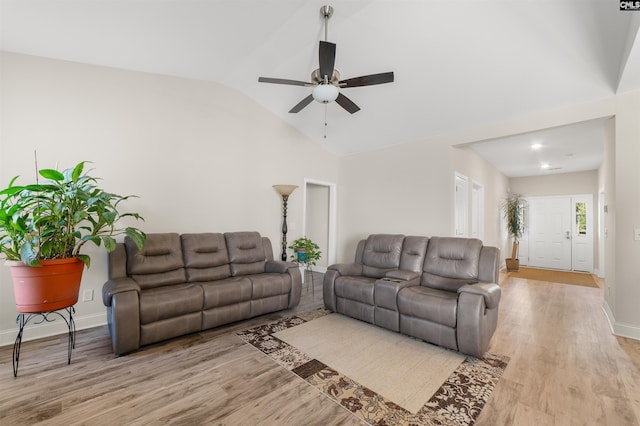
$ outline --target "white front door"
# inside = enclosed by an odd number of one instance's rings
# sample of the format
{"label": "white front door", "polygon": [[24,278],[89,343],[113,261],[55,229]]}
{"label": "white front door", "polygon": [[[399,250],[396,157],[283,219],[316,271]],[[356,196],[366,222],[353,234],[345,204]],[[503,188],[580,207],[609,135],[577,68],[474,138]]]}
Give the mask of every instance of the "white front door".
{"label": "white front door", "polygon": [[577,271],[592,272],[593,268],[593,195],[584,195],[572,197],[572,269]]}
{"label": "white front door", "polygon": [[529,238],[529,266],[568,270],[572,269],[572,249],[571,238],[572,234],[571,219],[571,197],[542,197],[529,199],[529,215],[530,219]]}

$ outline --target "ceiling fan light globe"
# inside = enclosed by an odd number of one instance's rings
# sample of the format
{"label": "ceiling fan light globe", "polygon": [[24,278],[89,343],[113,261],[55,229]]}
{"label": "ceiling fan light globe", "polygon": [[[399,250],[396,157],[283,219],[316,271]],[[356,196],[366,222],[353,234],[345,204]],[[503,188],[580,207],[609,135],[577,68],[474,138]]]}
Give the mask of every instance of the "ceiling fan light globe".
{"label": "ceiling fan light globe", "polygon": [[312,96],[315,101],[322,103],[328,103],[334,101],[337,97],[339,93],[339,88],[331,84],[319,84],[313,89]]}

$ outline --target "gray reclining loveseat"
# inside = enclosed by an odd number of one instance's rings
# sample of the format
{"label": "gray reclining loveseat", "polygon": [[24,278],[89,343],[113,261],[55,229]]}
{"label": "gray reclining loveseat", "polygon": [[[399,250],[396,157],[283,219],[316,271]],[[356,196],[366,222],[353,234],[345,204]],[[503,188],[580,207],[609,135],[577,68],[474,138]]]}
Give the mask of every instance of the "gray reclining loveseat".
{"label": "gray reclining loveseat", "polygon": [[438,345],[478,357],[482,357],[496,328],[501,291],[498,284],[499,260],[499,250],[494,247],[484,247],[479,239],[428,237],[377,234],[359,242],[354,263],[330,265],[325,275],[323,286],[325,308],[330,310]]}
{"label": "gray reclining loveseat", "polygon": [[256,232],[232,232],[223,234],[217,233],[182,234],[172,233],[148,234],[143,251],[138,251],[135,244],[126,237],[109,256],[109,279],[103,286],[103,302],[107,309],[107,316],[114,352],[118,355],[133,351],[142,346],[178,336],[293,307],[299,303],[301,292],[301,276],[297,263],[274,261],[270,240]]}

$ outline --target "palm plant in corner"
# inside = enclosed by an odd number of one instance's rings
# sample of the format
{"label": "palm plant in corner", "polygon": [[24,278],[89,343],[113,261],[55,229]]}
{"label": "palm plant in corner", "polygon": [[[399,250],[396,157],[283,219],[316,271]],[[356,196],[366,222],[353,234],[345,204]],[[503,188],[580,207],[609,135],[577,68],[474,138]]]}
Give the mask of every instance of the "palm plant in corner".
{"label": "palm plant in corner", "polygon": [[6,258],[12,274],[17,311],[23,313],[53,311],[71,306],[77,302],[84,265],[90,266],[90,256],[81,253],[81,249],[90,242],[98,246],[104,245],[108,252],[114,251],[116,244],[115,236],[127,234],[142,251],[146,236],[141,230],[133,227],[117,228],[117,222],[122,218],[131,217],[137,220],[143,219],[138,213],[118,211],[122,203],[132,196],[122,196],[107,192],[97,186],[98,178],[89,175],[84,169],[86,162],[82,161],[72,168],[61,171],[50,169],[37,170],[38,175],[47,181],[41,184],[36,176],[36,184],[16,185],[18,175],[10,181],[9,186],[0,192],[0,253]]}
{"label": "palm plant in corner", "polygon": [[519,241],[522,236],[524,231],[523,212],[523,206],[525,201],[520,194],[510,194],[505,202],[503,206],[503,214],[506,221],[507,232],[512,239],[512,251],[511,258],[505,259],[507,271],[519,271],[519,259],[517,258],[519,245]]}

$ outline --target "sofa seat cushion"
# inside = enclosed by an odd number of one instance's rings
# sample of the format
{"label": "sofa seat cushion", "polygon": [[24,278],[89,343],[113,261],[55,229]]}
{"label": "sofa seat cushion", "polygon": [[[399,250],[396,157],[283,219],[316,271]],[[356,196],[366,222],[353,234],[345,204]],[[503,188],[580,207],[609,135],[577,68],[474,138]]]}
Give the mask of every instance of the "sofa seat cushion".
{"label": "sofa seat cushion", "polygon": [[160,287],[144,290],[140,294],[140,320],[141,324],[146,324],[191,313],[202,311],[203,305],[203,290],[199,285],[191,284],[178,284],[169,286]]}
{"label": "sofa seat cushion", "polygon": [[202,287],[204,296],[204,310],[248,301],[250,301],[252,293],[252,282],[246,277],[235,277],[214,281],[198,283]]}
{"label": "sofa seat cushion", "polygon": [[252,282],[252,293],[251,298],[252,300],[274,296],[285,294],[289,293],[292,285],[290,275],[286,274],[268,273],[252,275],[246,277]]}
{"label": "sofa seat cushion", "polygon": [[373,278],[361,276],[348,276],[337,278],[335,282],[335,293],[337,297],[344,298],[364,303],[373,306],[374,304],[374,285],[377,278]]}
{"label": "sofa seat cushion", "polygon": [[454,328],[457,322],[457,315],[458,297],[456,293],[434,289],[422,286],[410,286],[399,291],[398,298],[398,309],[401,315],[406,315],[426,320]]}

